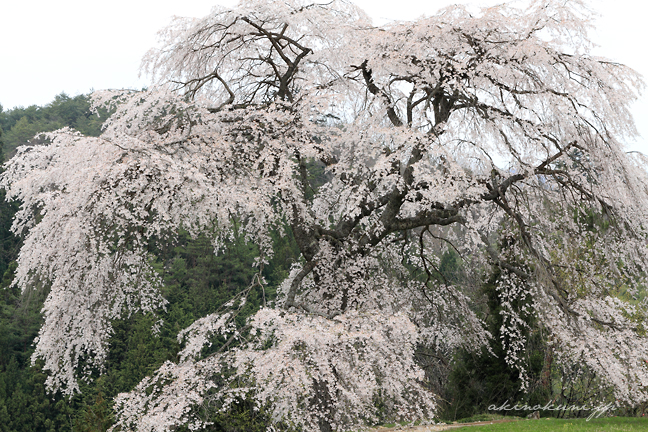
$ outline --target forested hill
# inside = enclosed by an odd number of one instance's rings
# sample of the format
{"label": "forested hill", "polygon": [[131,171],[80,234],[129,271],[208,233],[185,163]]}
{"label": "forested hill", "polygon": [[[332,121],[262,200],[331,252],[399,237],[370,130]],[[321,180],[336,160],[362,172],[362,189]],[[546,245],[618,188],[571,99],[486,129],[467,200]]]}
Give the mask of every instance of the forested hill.
{"label": "forested hill", "polygon": [[3,137],[4,145],[3,152],[4,156],[13,154],[16,148],[29,142],[39,142],[33,138],[38,133],[52,131],[68,126],[77,130],[85,135],[98,136],[101,131],[101,126],[106,117],[107,112],[94,113],[90,111],[89,95],[79,95],[72,97],[62,93],[55,97],[53,101],[43,107],[32,105],[26,108],[18,107],[5,111],[0,104],[0,127],[4,132]]}

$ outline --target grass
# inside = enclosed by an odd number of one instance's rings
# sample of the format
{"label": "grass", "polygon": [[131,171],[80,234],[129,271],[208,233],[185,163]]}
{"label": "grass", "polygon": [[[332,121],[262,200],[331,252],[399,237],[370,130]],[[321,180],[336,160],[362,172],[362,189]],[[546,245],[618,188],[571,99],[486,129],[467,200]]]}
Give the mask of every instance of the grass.
{"label": "grass", "polygon": [[623,432],[648,431],[648,419],[644,418],[614,417],[593,419],[589,421],[585,419],[565,419],[543,418],[536,420],[524,420],[513,422],[496,424],[481,426],[471,426],[459,428],[453,428],[452,431],[473,432],[555,432],[561,431],[570,432]]}

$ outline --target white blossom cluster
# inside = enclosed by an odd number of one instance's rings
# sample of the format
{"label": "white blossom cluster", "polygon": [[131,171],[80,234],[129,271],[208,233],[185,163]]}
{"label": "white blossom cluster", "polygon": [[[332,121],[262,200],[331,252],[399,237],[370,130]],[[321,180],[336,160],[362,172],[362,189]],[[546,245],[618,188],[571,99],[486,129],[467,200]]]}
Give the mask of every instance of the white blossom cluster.
{"label": "white blossom cluster", "polygon": [[[119,420],[116,426],[123,430],[162,431],[179,424],[201,425],[200,411],[212,408],[223,410],[249,397],[260,407],[270,406],[272,420],[287,422],[307,430],[319,430],[319,420],[325,418],[335,430],[344,430],[378,420],[379,408],[376,403],[378,394],[388,405],[381,409],[390,411],[398,419],[428,419],[435,411],[434,397],[422,386],[424,373],[413,361],[413,351],[418,341],[418,329],[404,314],[382,315],[378,313],[348,313],[331,320],[322,317],[288,313],[273,309],[262,309],[252,318],[249,339],[245,349],[236,349],[195,362],[165,363],[153,378],[146,378],[132,393],[120,395],[117,401]],[[187,415],[193,410],[195,416],[190,424]]]}

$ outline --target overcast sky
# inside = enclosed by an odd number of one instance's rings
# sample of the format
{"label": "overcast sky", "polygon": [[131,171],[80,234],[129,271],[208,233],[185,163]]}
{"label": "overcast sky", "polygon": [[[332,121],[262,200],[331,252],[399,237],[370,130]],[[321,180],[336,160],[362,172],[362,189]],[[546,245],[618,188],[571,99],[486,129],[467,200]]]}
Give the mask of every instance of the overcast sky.
{"label": "overcast sky", "polygon": [[[140,60],[144,53],[156,43],[156,32],[167,24],[173,15],[203,17],[216,4],[231,6],[237,2],[230,0],[120,0],[100,1],[78,0],[0,0],[0,103],[6,110],[17,106],[44,105],[62,92],[72,96],[95,89],[116,88],[140,88],[147,85],[146,79],[137,77]],[[590,0],[590,6],[601,14],[592,38],[600,46],[595,53],[625,64],[648,77],[648,55],[645,45],[648,41],[648,25],[646,21],[648,6],[636,0]],[[503,2],[490,0],[457,1],[445,0],[358,0],[355,2],[367,11],[378,24],[393,19],[413,19],[422,15],[431,15],[441,8],[453,3],[464,3],[487,6]],[[648,152],[648,104],[645,96],[634,106],[635,119],[642,137],[630,147]]]}

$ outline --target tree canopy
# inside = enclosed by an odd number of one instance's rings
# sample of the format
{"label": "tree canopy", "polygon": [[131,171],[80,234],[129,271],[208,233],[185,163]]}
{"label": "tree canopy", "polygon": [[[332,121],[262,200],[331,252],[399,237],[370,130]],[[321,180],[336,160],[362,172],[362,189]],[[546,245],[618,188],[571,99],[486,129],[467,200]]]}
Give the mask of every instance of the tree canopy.
{"label": "tree canopy", "polygon": [[[261,251],[251,285],[214,313],[199,319],[178,334],[182,348],[176,362],[167,362],[132,391],[117,397],[117,424],[125,430],[170,430],[183,424],[192,429],[206,426],[205,410],[225,411],[243,399],[268,412],[274,424],[313,430],[338,430],[373,421],[380,415],[403,419],[431,419],[437,406],[413,351],[420,345],[442,352],[486,346],[491,334],[475,312],[475,287],[490,279],[497,294],[505,359],[526,382],[525,347],[529,315],[549,332],[551,346],[563,362],[583,362],[625,402],[646,401],[648,345],[645,329],[646,218],[648,214],[648,179],[642,158],[624,151],[623,140],[636,133],[628,108],[644,84],[633,70],[590,54],[589,15],[581,1],[531,1],[522,9],[506,4],[472,13],[462,6],[451,6],[430,17],[375,27],[361,10],[347,1],[243,1],[234,9],[216,8],[205,19],[177,19],[161,33],[162,45],[147,54],[143,67],[156,81],[146,92],[104,91],[93,94],[94,106],[115,108],[100,137],[89,137],[67,128],[49,134],[50,144],[22,148],[7,164],[0,182],[22,204],[12,229],[25,237],[14,282],[21,287],[46,286],[48,293],[34,357],[43,361],[49,388],[73,395],[80,382],[103,370],[115,319],[140,311],[155,313],[164,308],[163,281],[152,261],[153,250],[175,242],[180,231],[207,236],[217,251],[239,233]],[[301,255],[283,281],[276,298],[243,323],[235,319],[250,292],[264,289],[263,267],[273,255],[273,233],[291,231]],[[463,277],[447,279],[439,270],[441,253],[449,249],[461,257]],[[205,349],[220,340],[217,351]],[[324,172],[314,181],[315,168]]]}

